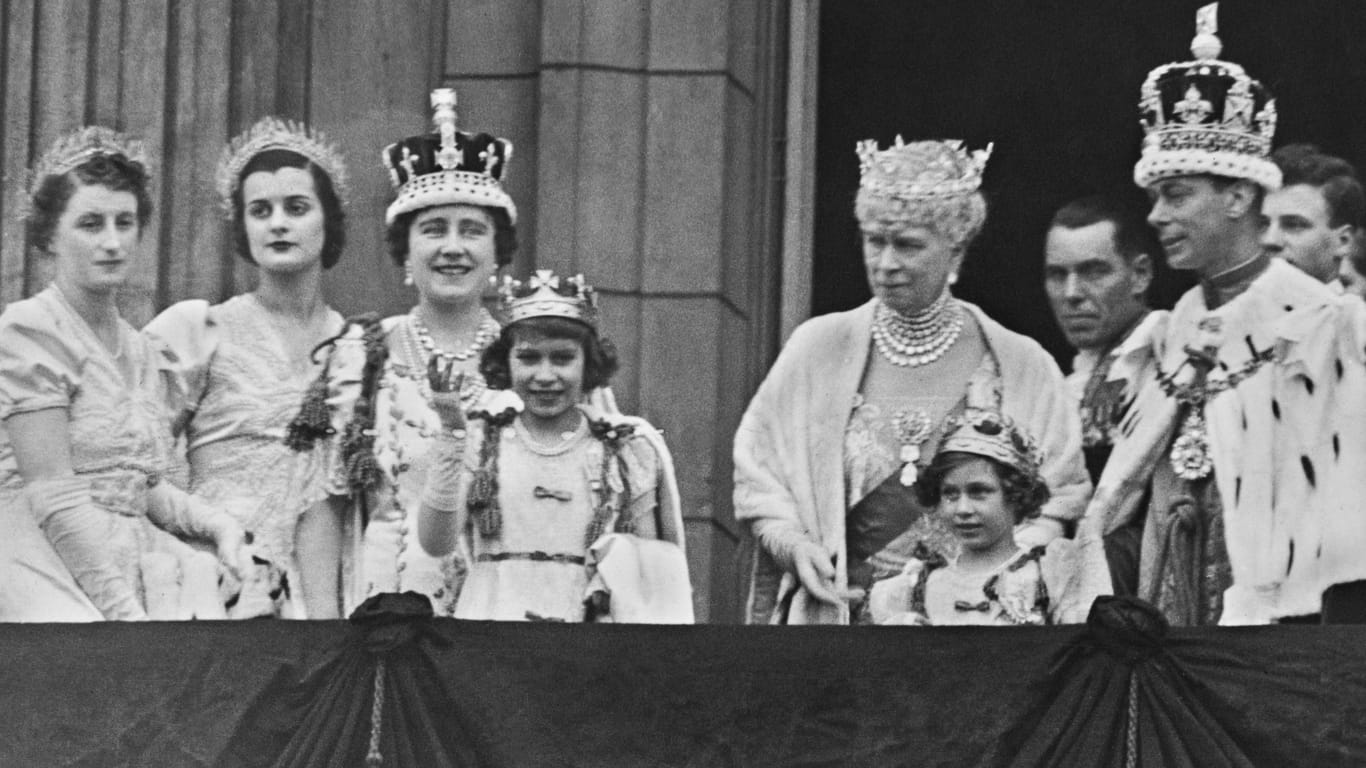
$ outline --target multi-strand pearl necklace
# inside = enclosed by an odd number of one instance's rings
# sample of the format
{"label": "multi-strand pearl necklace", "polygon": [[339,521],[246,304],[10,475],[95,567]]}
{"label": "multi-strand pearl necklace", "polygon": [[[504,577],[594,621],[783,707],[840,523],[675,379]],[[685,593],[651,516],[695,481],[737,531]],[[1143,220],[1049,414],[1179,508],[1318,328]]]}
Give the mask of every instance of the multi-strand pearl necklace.
{"label": "multi-strand pearl necklace", "polygon": [[950,349],[960,336],[965,325],[965,313],[946,289],[934,303],[924,310],[909,316],[903,315],[880,302],[876,306],[872,334],[875,346],[882,357],[891,364],[902,367],[917,367],[937,361]]}
{"label": "multi-strand pearl necklace", "polygon": [[[431,395],[427,381],[427,362],[436,357],[446,361],[462,362],[475,358],[499,336],[500,326],[486,309],[481,309],[481,321],[474,338],[466,349],[458,352],[448,352],[436,346],[430,332],[422,322],[416,307],[409,313],[409,355],[413,362],[420,367],[410,372],[411,376],[420,383],[425,398],[430,401]],[[487,388],[482,376],[465,376],[461,388],[461,401],[472,404],[477,401]]]}
{"label": "multi-strand pearl necklace", "polygon": [[415,335],[425,357],[437,356],[445,360],[456,361],[468,360],[480,354],[499,334],[500,326],[487,310],[481,308],[481,321],[474,338],[465,350],[456,352],[445,351],[436,345],[428,329],[421,320],[418,310],[414,308],[410,313],[410,318]]}

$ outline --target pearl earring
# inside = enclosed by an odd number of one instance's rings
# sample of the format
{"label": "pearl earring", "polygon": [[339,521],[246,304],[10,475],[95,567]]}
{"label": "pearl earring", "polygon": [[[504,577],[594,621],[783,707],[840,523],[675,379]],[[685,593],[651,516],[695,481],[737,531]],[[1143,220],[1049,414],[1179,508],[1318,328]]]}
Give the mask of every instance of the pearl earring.
{"label": "pearl earring", "polygon": [[407,264],[405,267],[405,273],[403,281],[403,285],[410,287],[414,285],[413,273],[411,265]]}

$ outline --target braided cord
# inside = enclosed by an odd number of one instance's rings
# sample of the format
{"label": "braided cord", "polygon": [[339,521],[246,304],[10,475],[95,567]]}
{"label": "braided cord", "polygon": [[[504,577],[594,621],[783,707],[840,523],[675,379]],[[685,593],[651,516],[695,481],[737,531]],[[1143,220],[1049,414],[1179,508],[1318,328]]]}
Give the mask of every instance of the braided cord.
{"label": "braided cord", "polygon": [[385,701],[386,675],[386,666],[384,658],[379,658],[376,665],[373,690],[368,751],[365,760],[366,768],[381,768],[383,764],[383,757],[380,747],[382,732],[382,718]]}

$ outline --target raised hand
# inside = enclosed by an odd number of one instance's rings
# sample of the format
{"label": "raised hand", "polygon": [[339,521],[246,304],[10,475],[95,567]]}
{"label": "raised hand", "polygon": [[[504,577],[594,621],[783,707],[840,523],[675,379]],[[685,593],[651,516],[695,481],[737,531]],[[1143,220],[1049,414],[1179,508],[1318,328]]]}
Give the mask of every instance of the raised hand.
{"label": "raised hand", "polygon": [[428,381],[432,394],[432,404],[440,419],[444,428],[452,431],[464,429],[466,424],[461,394],[465,373],[456,369],[456,362],[433,354],[428,365]]}

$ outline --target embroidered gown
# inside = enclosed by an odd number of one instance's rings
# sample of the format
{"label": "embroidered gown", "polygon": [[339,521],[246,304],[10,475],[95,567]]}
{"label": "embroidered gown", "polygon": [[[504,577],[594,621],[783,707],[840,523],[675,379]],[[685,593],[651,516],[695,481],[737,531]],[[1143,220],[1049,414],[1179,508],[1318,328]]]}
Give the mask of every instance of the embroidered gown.
{"label": "embroidered gown", "polygon": [[[252,294],[242,294],[213,307],[201,300],[183,301],[167,309],[144,329],[145,334],[162,339],[176,354],[187,393],[179,421],[186,443],[190,490],[231,513],[252,536],[257,554],[284,571],[285,586],[300,584],[299,567],[294,548],[296,526],[309,501],[296,492],[297,457],[284,443],[285,431],[316,371],[316,367],[296,371],[266,310]],[[283,618],[306,618],[301,594],[287,590],[276,609]],[[342,317],[329,309],[329,335],[341,331]]]}
{"label": "embroidered gown", "polygon": [[91,481],[93,502],[108,513],[105,534],[108,550],[123,575],[123,584],[86,596],[34,520],[7,435],[0,428],[0,568],[0,621],[89,621],[106,619],[220,617],[217,557],[194,549],[150,523],[148,516],[171,521],[181,534],[204,533],[213,511],[198,504],[186,505],[184,494],[162,481],[171,465],[171,423],[168,405],[178,384],[171,356],[120,320],[118,352],[110,352],[54,285],[29,299],[11,304],[0,318],[0,418],[52,408],[67,408],[72,469]]}
{"label": "embroidered gown", "polygon": [[871,619],[878,624],[1001,626],[1082,623],[1096,594],[1085,592],[1074,540],[1056,539],[1047,546],[1018,550],[1009,560],[986,572],[966,572],[959,567],[955,558],[946,558],[924,548],[908,561],[900,575],[875,583],[869,599]]}
{"label": "embroidered gown", "polygon": [[[353,323],[328,351],[325,363],[326,405],[332,433],[303,454],[309,468],[296,479],[301,497],[318,500],[330,495],[349,498],[351,511],[347,519],[350,558],[346,566],[344,609],[349,612],[371,595],[389,592],[416,591],[428,597],[437,616],[452,616],[466,568],[464,558],[459,551],[440,557],[429,556],[417,542],[417,514],[431,459],[430,450],[441,423],[431,404],[431,394],[427,379],[428,355],[422,348],[410,314],[389,317],[378,324],[377,332],[383,358],[370,385],[374,404],[371,452],[378,471],[378,485],[361,494],[351,487],[343,444],[357,425],[356,407],[362,395],[366,362],[365,324]],[[486,389],[481,375],[469,369],[463,383],[466,403],[473,403]]]}
{"label": "embroidered gown", "polygon": [[[605,441],[592,432],[587,418],[558,445],[544,446],[534,441],[518,418],[501,430],[498,451],[498,501],[501,512],[495,532],[471,514],[464,536],[471,549],[470,568],[455,608],[455,618],[512,621],[535,620],[582,622],[587,618],[584,602],[589,581],[586,558],[589,545],[603,532],[618,530],[683,545],[681,517],[668,499],[670,482],[662,458],[644,432],[653,428],[637,420],[637,432],[622,438],[617,461],[609,461],[604,483]],[[452,441],[440,440],[436,465],[453,493],[445,498],[454,509],[465,506],[469,478],[477,468],[483,437],[482,421],[472,421],[465,453],[455,454]],[[590,406],[584,412],[596,415]]]}
{"label": "embroidered gown", "polygon": [[[935,512],[920,505],[911,487],[902,482],[913,478],[903,474],[902,449],[908,445],[903,426],[909,413],[921,418],[910,442],[917,451],[914,474],[928,466],[940,438],[944,419],[962,412],[970,400],[963,390],[971,392],[973,403],[981,407],[999,409],[1000,376],[990,352],[983,354],[958,392],[917,395],[913,393],[875,399],[858,394],[844,435],[844,460],[849,511],[846,516],[849,585],[866,589],[876,582],[899,573],[916,551],[923,548],[945,557],[957,556],[958,542]],[[871,621],[864,604],[854,604],[850,621],[857,624]]]}

